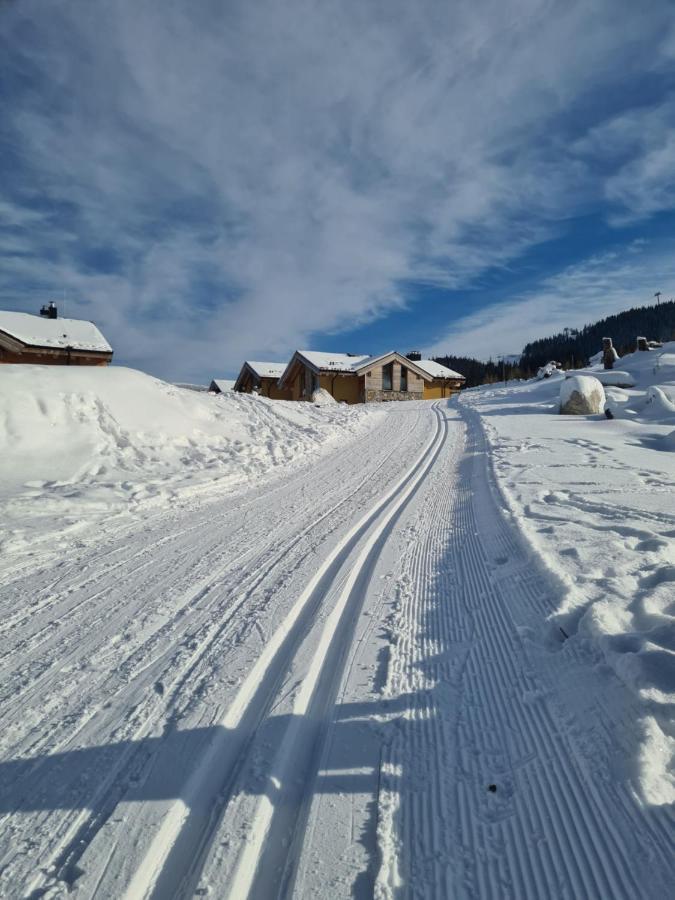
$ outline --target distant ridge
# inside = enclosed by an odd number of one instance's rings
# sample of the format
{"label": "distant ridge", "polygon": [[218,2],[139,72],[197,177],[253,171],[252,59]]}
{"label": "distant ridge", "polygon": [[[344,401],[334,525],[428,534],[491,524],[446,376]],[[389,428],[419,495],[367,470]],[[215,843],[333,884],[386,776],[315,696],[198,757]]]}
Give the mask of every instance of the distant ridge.
{"label": "distant ridge", "polygon": [[652,305],[632,308],[585,326],[577,331],[572,329],[528,343],[524,348],[520,361],[508,356],[502,365],[502,360],[483,362],[474,358],[451,355],[434,357],[436,361],[463,374],[467,380],[466,388],[485,383],[493,383],[506,378],[525,378],[533,376],[539,367],[552,360],[562,363],[565,368],[580,368],[588,365],[590,357],[602,349],[602,337],[611,337],[620,355],[636,350],[636,336],[644,336],[649,340],[675,340],[675,300]]}

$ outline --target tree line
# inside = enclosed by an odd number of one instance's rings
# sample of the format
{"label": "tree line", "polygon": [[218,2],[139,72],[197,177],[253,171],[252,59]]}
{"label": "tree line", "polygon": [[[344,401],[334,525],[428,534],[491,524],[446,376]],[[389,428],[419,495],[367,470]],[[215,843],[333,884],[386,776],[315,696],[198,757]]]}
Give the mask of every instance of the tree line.
{"label": "tree line", "polygon": [[645,336],[648,340],[675,341],[675,301],[670,300],[659,304],[634,308],[605,318],[579,329],[565,329],[560,333],[528,343],[524,348],[520,361],[489,360],[485,362],[473,358],[451,355],[435,357],[436,361],[464,375],[466,379],[466,387],[512,379],[532,377],[540,367],[551,361],[560,362],[565,369],[586,367],[591,357],[602,349],[602,337],[611,337],[620,356],[635,351],[637,336]]}

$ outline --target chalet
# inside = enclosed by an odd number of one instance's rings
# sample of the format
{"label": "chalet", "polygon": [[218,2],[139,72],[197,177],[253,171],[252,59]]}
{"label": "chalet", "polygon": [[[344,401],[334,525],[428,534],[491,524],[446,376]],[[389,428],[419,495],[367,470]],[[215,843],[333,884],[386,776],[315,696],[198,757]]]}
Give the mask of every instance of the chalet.
{"label": "chalet", "polygon": [[463,383],[462,376],[431,361],[409,358],[393,350],[377,356],[341,354],[313,351],[296,351],[279,380],[280,386],[289,391],[293,400],[309,400],[318,387],[327,390],[336,400],[352,404],[358,403],[447,397]]}
{"label": "chalet", "polygon": [[235,385],[235,380],[225,379],[213,379],[209,386],[208,391],[215,394],[222,393],[226,393],[234,391]]}
{"label": "chalet", "polygon": [[462,388],[466,380],[464,376],[433,360],[424,360],[415,353],[410,353],[407,358],[416,361],[417,365],[429,374],[432,378],[431,382],[424,382],[424,399],[441,399],[450,397]]}
{"label": "chalet", "polygon": [[234,391],[248,393],[256,393],[267,398],[274,399],[288,400],[292,399],[290,390],[279,385],[279,380],[286,367],[283,363],[245,361],[234,384]]}
{"label": "chalet", "polygon": [[74,319],[58,318],[56,305],[52,303],[43,307],[39,316],[20,312],[0,311],[0,363],[17,363],[47,365],[84,365],[105,366],[111,362],[113,350],[99,330],[92,322]]}

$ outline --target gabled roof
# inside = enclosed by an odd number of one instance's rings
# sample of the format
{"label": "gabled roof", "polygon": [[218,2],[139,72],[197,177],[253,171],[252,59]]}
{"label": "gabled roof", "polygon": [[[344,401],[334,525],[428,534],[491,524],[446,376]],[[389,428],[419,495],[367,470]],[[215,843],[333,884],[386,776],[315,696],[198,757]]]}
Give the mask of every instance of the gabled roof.
{"label": "gabled roof", "polygon": [[209,390],[213,390],[214,388],[221,392],[232,391],[234,390],[235,380],[225,379],[213,379],[209,387]]}
{"label": "gabled roof", "polygon": [[417,366],[423,369],[434,378],[449,378],[465,380],[466,377],[433,360],[427,360],[421,360],[416,362]]}
{"label": "gabled roof", "polygon": [[301,350],[296,352],[296,355],[300,356],[316,371],[349,372],[353,372],[365,361],[371,358],[367,355],[356,355],[316,351]]}
{"label": "gabled roof", "polygon": [[396,360],[402,365],[416,373],[426,381],[431,380],[432,376],[415,361],[409,359],[397,351],[389,351],[374,357],[370,357],[363,361],[356,369],[357,374],[365,373],[369,369],[386,360]]}
{"label": "gabled roof", "polygon": [[286,367],[285,363],[268,362],[250,361],[248,360],[243,364],[248,366],[259,378],[273,378],[278,379],[283,373]]}
{"label": "gabled roof", "polygon": [[243,363],[242,367],[234,384],[234,390],[239,391],[247,373],[251,373],[254,377],[259,379],[266,378],[279,379],[286,369],[286,365],[282,363],[253,361],[248,360]]}
{"label": "gabled roof", "polygon": [[75,350],[112,353],[112,348],[95,325],[91,321],[62,318],[52,319],[26,313],[5,311],[0,311],[0,330],[11,337],[27,346],[54,349],[65,349],[70,348]]}

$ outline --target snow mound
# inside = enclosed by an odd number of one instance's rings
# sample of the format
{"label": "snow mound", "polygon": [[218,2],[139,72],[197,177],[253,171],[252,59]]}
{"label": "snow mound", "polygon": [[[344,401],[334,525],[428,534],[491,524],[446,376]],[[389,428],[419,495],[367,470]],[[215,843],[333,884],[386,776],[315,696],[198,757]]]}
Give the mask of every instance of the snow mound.
{"label": "snow mound", "polygon": [[568,415],[583,415],[596,414],[603,411],[605,400],[605,396],[603,386],[597,378],[587,375],[576,375],[565,379],[560,388],[560,413]]}
{"label": "snow mound", "polygon": [[74,367],[8,365],[0,366],[0,551],[28,551],[38,532],[88,528],[94,519],[198,495],[253,482],[272,469],[300,461],[335,441],[344,440],[379,421],[379,414],[369,408],[337,405],[320,409],[308,403],[284,403],[232,392],[215,395],[169,384],[137,371],[121,367]]}
{"label": "snow mound", "polygon": [[566,377],[582,376],[586,375],[594,377],[605,386],[630,387],[635,387],[635,381],[632,375],[626,371],[616,370],[617,369],[607,370],[603,368],[591,368],[570,371],[566,373]]}
{"label": "snow mound", "polygon": [[539,368],[535,377],[538,380],[548,379],[555,376],[562,376],[563,374],[557,364],[551,362]]}
{"label": "snow mound", "polygon": [[337,401],[333,397],[325,388],[319,388],[311,395],[311,400],[314,405],[318,407],[334,406],[337,405]]}

